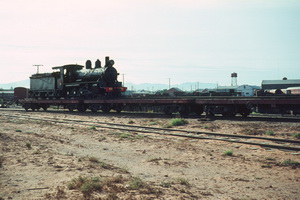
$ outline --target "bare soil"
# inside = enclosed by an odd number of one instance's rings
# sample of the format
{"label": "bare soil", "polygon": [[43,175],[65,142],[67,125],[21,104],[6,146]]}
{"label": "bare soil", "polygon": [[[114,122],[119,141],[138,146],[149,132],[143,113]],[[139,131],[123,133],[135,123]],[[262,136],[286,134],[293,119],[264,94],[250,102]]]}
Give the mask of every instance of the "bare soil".
{"label": "bare soil", "polygon": [[[26,114],[22,111],[7,111],[3,108],[0,112],[0,199],[169,199],[226,199],[231,200],[278,199],[300,199],[300,165],[284,164],[285,161],[300,162],[300,152],[284,151],[272,149],[267,149],[255,146],[208,140],[198,140],[122,131],[77,125],[46,122],[24,119],[15,119],[2,116],[1,113],[14,113]],[[234,120],[223,120],[205,121],[197,119],[186,119],[189,124],[179,127],[185,129],[225,133],[263,135],[270,130],[276,137],[294,139],[293,134],[300,133],[300,122],[285,122]],[[165,127],[172,119],[146,115],[116,114],[109,115],[97,114],[81,114],[53,112],[31,112],[31,116],[49,116],[58,118],[68,118],[95,121],[110,122],[158,127]],[[233,156],[226,156],[223,152],[231,150]]]}

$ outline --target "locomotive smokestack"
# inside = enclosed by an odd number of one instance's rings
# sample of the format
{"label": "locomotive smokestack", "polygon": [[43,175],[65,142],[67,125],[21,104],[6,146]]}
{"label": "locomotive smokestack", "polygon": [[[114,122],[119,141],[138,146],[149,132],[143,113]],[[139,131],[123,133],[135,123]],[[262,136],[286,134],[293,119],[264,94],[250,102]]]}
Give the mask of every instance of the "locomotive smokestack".
{"label": "locomotive smokestack", "polygon": [[106,56],[105,59],[105,67],[107,67],[109,63],[109,56]]}
{"label": "locomotive smokestack", "polygon": [[101,68],[101,62],[98,58],[97,61],[95,63],[95,68]]}
{"label": "locomotive smokestack", "polygon": [[86,63],[86,69],[91,69],[92,67],[91,61],[89,60],[87,60]]}

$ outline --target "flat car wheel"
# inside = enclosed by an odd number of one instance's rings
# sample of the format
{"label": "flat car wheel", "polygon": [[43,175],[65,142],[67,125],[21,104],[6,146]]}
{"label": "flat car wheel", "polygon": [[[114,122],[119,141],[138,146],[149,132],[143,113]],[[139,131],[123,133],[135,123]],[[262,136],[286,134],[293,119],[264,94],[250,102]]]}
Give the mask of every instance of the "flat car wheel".
{"label": "flat car wheel", "polygon": [[111,109],[109,105],[102,105],[102,109],[101,107],[102,112],[107,113],[109,113]]}

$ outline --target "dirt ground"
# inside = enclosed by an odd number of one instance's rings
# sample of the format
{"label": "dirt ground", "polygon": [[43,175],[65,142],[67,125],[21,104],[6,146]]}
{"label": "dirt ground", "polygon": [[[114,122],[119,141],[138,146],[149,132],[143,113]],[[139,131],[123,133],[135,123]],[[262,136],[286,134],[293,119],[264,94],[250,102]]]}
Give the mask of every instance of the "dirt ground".
{"label": "dirt ground", "polygon": [[[0,114],[0,199],[137,199],[223,199],[234,200],[289,199],[293,200],[300,199],[300,152],[285,151],[272,149],[267,149],[256,146],[208,140],[187,139],[129,132],[78,125],[63,124],[5,117],[1,114],[26,113],[1,109]],[[268,131],[279,138],[293,138],[293,134],[300,133],[300,122],[286,122],[243,120],[225,120],[219,119],[208,121],[191,118],[187,120],[189,124],[179,127],[185,129],[213,132],[241,134],[265,135]],[[32,116],[45,117],[65,118],[139,125],[158,127],[164,127],[172,120],[154,115],[111,114],[78,114],[54,112],[31,112]],[[225,155],[224,151],[231,151],[232,155]]]}

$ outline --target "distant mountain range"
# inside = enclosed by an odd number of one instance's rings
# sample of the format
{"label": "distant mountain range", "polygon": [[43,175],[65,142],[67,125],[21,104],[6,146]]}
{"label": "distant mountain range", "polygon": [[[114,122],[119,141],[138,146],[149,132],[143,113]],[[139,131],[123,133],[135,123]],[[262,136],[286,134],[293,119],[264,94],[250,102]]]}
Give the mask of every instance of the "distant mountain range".
{"label": "distant mountain range", "polygon": [[[165,84],[149,83],[136,84],[132,83],[125,83],[125,87],[127,87],[129,91],[130,90],[140,90],[155,91],[160,90],[169,89],[169,85]],[[212,88],[216,88],[217,86],[217,84],[213,83],[204,83],[192,82],[189,82],[185,83],[173,85],[170,85],[171,88],[175,87],[185,91],[190,91],[198,89]],[[3,89],[11,89],[17,87],[24,87],[29,88],[30,86],[30,80],[28,79],[26,80],[4,84],[0,84],[0,88]]]}
{"label": "distant mountain range", "polygon": [[211,83],[203,83],[191,82],[187,82],[185,83],[170,85],[170,86],[167,84],[146,83],[139,84],[129,83],[125,83],[125,87],[127,87],[129,91],[130,90],[141,90],[154,91],[167,89],[172,88],[178,88],[184,91],[193,91],[197,89],[214,88],[218,87],[217,86],[217,84]]}
{"label": "distant mountain range", "polygon": [[0,88],[3,89],[12,89],[16,87],[22,87],[29,88],[30,86],[30,80],[28,79],[26,80],[15,82],[3,84],[0,84]]}

